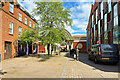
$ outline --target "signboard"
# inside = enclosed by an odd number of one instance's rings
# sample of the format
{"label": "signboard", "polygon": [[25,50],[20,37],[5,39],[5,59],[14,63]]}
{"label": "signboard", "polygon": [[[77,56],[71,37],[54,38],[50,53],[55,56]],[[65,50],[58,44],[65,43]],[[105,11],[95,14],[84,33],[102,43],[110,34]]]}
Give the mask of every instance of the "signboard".
{"label": "signboard", "polygon": [[97,41],[97,44],[101,44],[101,41]]}
{"label": "signboard", "polygon": [[80,43],[77,44],[79,45],[77,45],[79,49],[80,49],[84,46]]}

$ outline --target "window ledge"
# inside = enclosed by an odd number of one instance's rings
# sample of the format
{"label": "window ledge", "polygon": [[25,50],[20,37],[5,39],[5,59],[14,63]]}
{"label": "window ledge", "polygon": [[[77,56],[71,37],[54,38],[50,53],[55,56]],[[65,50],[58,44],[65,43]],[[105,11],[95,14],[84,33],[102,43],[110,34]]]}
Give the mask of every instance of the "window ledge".
{"label": "window ledge", "polygon": [[9,12],[14,15],[14,12],[13,14],[10,10]]}
{"label": "window ledge", "polygon": [[9,33],[9,35],[13,36],[14,35]]}

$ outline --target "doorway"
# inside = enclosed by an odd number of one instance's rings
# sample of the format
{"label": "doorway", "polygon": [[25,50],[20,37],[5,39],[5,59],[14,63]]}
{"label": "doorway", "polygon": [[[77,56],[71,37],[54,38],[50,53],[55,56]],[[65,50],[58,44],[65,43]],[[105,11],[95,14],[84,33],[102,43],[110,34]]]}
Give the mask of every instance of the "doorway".
{"label": "doorway", "polygon": [[5,48],[4,59],[6,59],[11,58],[12,50],[12,42],[5,42]]}

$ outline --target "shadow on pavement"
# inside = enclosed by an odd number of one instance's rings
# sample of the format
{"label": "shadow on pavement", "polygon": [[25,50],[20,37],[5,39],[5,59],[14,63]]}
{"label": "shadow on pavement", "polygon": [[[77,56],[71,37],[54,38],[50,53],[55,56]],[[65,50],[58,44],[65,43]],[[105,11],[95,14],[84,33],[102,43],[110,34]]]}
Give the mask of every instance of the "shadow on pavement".
{"label": "shadow on pavement", "polygon": [[[120,73],[120,60],[119,63],[117,65],[113,65],[109,63],[103,63],[95,64],[94,61],[89,60],[88,58],[88,54],[86,53],[80,53],[79,56],[79,61],[92,67],[94,67],[93,70],[96,69],[98,69],[105,72],[115,72]],[[65,57],[72,58],[74,57],[70,57],[69,53],[68,52],[65,56]],[[74,61],[73,59],[72,61]]]}
{"label": "shadow on pavement", "polygon": [[26,58],[31,57],[42,58],[37,62],[43,62],[47,60],[52,57],[55,57],[55,55],[49,55],[48,57],[48,54],[28,54],[30,55],[21,56],[22,58]]}

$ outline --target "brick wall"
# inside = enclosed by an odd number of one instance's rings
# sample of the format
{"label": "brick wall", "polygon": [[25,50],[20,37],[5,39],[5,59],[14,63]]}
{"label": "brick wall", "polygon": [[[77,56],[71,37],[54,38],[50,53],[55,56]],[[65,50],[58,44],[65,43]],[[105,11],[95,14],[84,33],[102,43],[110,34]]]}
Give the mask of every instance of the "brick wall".
{"label": "brick wall", "polygon": [[73,42],[73,49],[75,49],[78,44],[81,43],[82,44],[82,48],[80,50],[79,48],[80,52],[87,52],[87,46],[86,48],[87,44],[86,42]]}
{"label": "brick wall", "polygon": [[[21,10],[19,8],[15,7],[14,8],[14,13],[9,12],[9,2],[5,3],[4,4],[4,5],[2,9],[3,9],[2,14],[2,22],[3,20],[2,25],[2,59],[4,59],[4,52],[5,48],[4,50],[5,42],[5,41],[12,42],[12,56],[10,57],[14,57],[17,56],[18,52],[17,44],[18,45],[16,42],[16,45],[14,45],[16,41],[17,43],[18,30],[19,26],[22,28],[22,32],[24,29],[27,29],[29,24],[29,20],[31,20],[31,25],[33,28],[33,22],[36,26],[36,22],[34,21]],[[9,21],[13,23],[13,35],[10,35],[9,32]],[[20,21],[19,20],[19,11],[22,15],[22,22]],[[24,23],[24,17],[27,17],[27,25],[25,24]],[[13,4],[15,5],[18,3],[16,2]]]}

